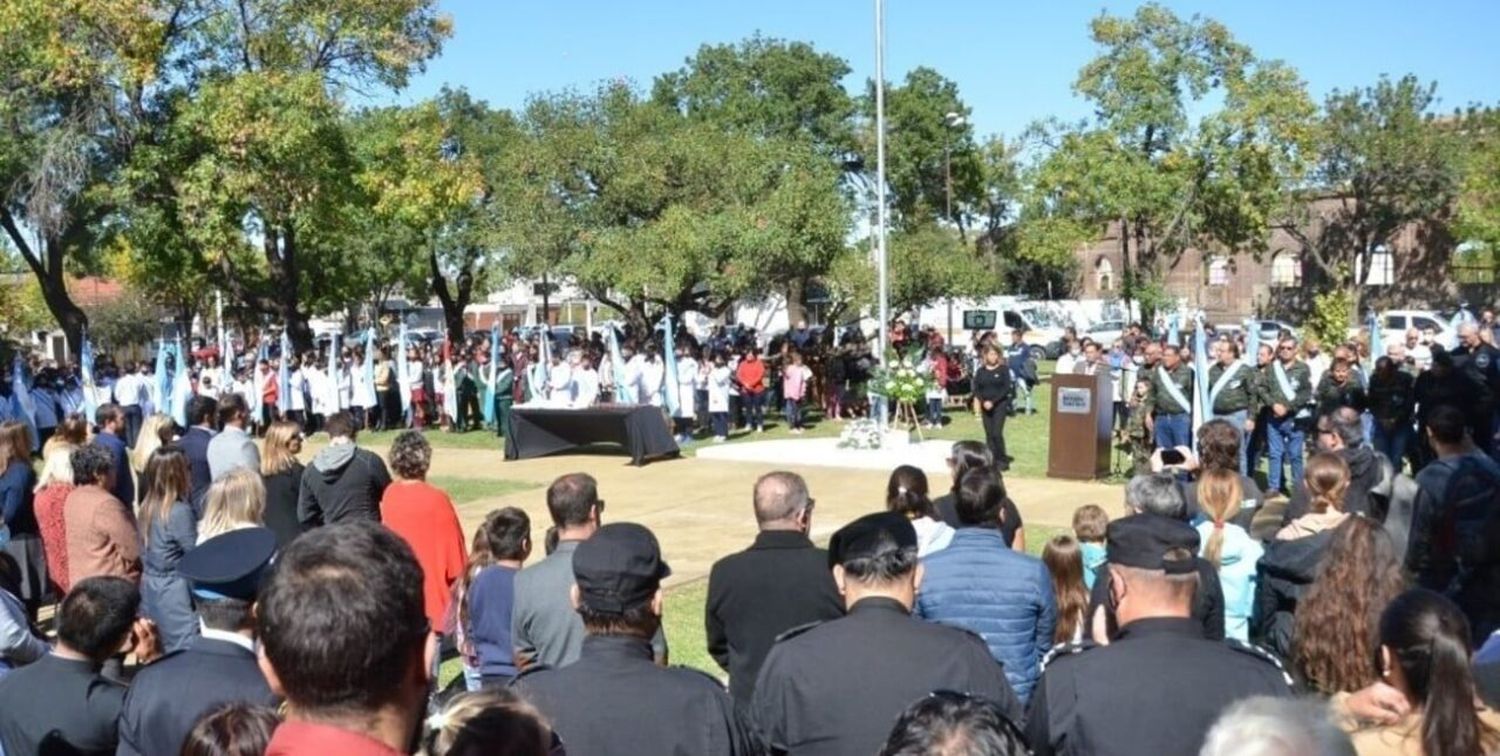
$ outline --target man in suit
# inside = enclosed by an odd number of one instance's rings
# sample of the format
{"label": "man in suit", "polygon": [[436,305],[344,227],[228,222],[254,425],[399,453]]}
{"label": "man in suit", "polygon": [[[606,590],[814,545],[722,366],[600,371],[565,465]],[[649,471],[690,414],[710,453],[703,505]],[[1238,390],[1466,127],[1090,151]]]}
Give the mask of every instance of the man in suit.
{"label": "man in suit", "polygon": [[805,481],[795,473],[777,471],[762,476],[754,486],[754,509],[760,531],[750,549],[720,559],[711,570],[705,614],[708,648],[718,664],[730,674],[730,693],[740,708],[749,707],[758,670],[778,635],[805,624],[837,619],[843,615],[842,601],[827,564],[827,553],[813,544],[808,535],[814,502],[808,494]]}
{"label": "man in suit", "polygon": [[251,418],[248,405],[244,397],[235,392],[224,396],[218,407],[218,416],[222,430],[212,438],[205,449],[212,481],[217,480],[234,469],[247,468],[254,472],[260,472],[260,457],[258,449],[248,430]]}
{"label": "man in suit", "polygon": [[177,570],[192,583],[194,606],[202,625],[201,635],[187,648],[170,654],[138,672],[125,699],[120,716],[118,756],[180,753],[185,739],[201,715],[222,704],[238,701],[274,707],[276,699],[258,667],[255,649],[254,604],[261,577],[276,552],[276,536],[266,527],[230,531],[205,542],[183,556]]}
{"label": "man in suit", "polygon": [[126,425],[126,415],[119,405],[110,403],[101,405],[96,409],[95,418],[98,431],[93,441],[110,452],[115,475],[110,493],[128,508],[133,508],[135,501],[134,483],[128,456],[128,450],[123,436]]}
{"label": "man in suit", "polygon": [[205,494],[212,482],[212,474],[208,459],[208,448],[216,433],[214,424],[217,413],[217,401],[209,396],[194,396],[187,404],[187,420],[190,426],[179,441],[188,458],[190,470],[190,482],[189,501],[197,518],[202,519]]}
{"label": "man in suit", "polygon": [[160,653],[154,628],[148,620],[136,619],[142,597],[133,583],[120,577],[100,576],[78,581],[57,609],[58,643],[50,654],[0,679],[0,745],[7,754],[114,753],[118,736],[117,724],[127,688],[100,675],[104,663],[119,654],[130,653],[147,663]]}

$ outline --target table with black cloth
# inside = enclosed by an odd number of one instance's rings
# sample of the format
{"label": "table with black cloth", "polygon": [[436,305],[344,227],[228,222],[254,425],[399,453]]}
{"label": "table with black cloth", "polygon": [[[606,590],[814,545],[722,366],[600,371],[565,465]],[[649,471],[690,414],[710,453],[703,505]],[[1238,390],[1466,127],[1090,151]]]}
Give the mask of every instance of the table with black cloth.
{"label": "table with black cloth", "polygon": [[525,459],[559,453],[595,443],[619,444],[630,456],[634,465],[642,465],[649,458],[674,456],[680,453],[660,408],[647,405],[602,405],[584,409],[568,409],[515,407],[511,414],[511,427],[505,438],[505,456],[506,460]]}

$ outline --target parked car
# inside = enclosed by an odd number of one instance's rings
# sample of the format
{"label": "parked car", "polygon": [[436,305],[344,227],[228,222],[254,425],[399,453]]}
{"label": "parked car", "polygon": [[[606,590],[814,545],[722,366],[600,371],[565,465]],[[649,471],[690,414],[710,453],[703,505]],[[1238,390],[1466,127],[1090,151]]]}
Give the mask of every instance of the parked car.
{"label": "parked car", "polygon": [[1452,349],[1457,344],[1457,333],[1449,320],[1432,311],[1420,310],[1390,310],[1381,314],[1383,344],[1388,344],[1404,340],[1406,331],[1410,328],[1415,328],[1420,332],[1431,330],[1436,334],[1435,341],[1446,349]]}
{"label": "parked car", "polygon": [[1126,325],[1123,320],[1105,320],[1093,324],[1087,328],[1083,335],[1102,345],[1107,349],[1122,337]]}

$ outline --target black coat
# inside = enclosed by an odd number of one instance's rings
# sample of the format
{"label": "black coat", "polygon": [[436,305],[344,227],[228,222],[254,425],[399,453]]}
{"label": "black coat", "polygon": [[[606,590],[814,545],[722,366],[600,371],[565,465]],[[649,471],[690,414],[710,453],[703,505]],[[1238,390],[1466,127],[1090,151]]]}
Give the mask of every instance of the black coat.
{"label": "black coat", "polygon": [[126,691],[124,686],[100,677],[95,666],[88,661],[70,660],[49,654],[31,664],[8,673],[0,682],[0,744],[6,754],[114,754],[117,743],[117,723]]}
{"label": "black coat", "polygon": [[273,475],[263,476],[263,481],[266,491],[266,503],[264,515],[264,524],[276,534],[279,549],[283,549],[304,530],[298,518],[298,505],[301,481],[305,467],[299,462],[294,461],[289,468]]}
{"label": "black coat", "polygon": [[754,718],[773,753],[787,752],[810,756],[877,753],[898,716],[912,703],[939,689],[966,692],[994,700],[1012,721],[1020,722],[1021,706],[998,663],[980,637],[966,631],[913,618],[902,604],[890,598],[872,597],[857,602],[846,617],[783,636],[773,647],[762,668],[753,699]]}
{"label": "black coat", "polygon": [[1209,729],[1228,705],[1251,696],[1291,696],[1289,680],[1272,659],[1242,644],[1213,641],[1200,637],[1198,623],[1188,618],[1152,618],[1133,621],[1111,645],[1059,654],[1048,663],[1038,687],[1033,691],[1027,722],[1028,742],[1036,756],[1097,754],[1101,753],[1149,756],[1198,753]]}
{"label": "black coat", "polygon": [[1300,600],[1310,588],[1316,578],[1334,532],[1330,529],[1311,536],[1287,541],[1274,541],[1266,544],[1264,553],[1257,567],[1258,580],[1250,626],[1250,640],[1284,659],[1289,659],[1291,654],[1295,612]]}
{"label": "black coat", "polygon": [[[215,434],[199,426],[193,426],[188,429],[179,440],[188,460],[190,473],[190,493],[188,499],[197,515],[200,520],[204,512],[204,500],[212,479],[207,454],[208,446]],[[146,492],[140,492],[143,499]]]}
{"label": "black coat", "polygon": [[749,705],[757,674],[777,636],[799,626],[843,617],[843,600],[834,584],[826,550],[816,547],[806,535],[797,531],[762,531],[749,549],[723,558],[713,565],[709,580],[705,616],[708,651],[730,676],[730,694],[741,708]]}
{"label": "black coat", "polygon": [[518,677],[512,686],[547,718],[570,754],[695,754],[721,756],[755,753],[758,747],[751,729],[736,711],[732,701],[715,679],[693,669],[657,667],[649,641],[630,637],[592,635],[585,638],[579,660],[560,669],[532,668]]}
{"label": "black coat", "polygon": [[198,637],[188,649],[170,654],[141,670],[133,680],[120,715],[118,756],[180,754],[183,742],[201,715],[224,703],[241,702],[274,707],[276,700],[258,667],[255,654],[229,641]]}

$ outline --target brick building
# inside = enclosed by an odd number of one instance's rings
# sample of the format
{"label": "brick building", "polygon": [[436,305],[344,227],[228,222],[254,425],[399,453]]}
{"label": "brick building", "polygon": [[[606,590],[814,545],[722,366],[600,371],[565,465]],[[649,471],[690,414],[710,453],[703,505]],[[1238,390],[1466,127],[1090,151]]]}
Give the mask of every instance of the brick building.
{"label": "brick building", "polygon": [[[1301,243],[1283,227],[1273,231],[1266,251],[1256,255],[1190,247],[1174,260],[1161,261],[1165,290],[1194,309],[1202,308],[1211,322],[1235,322],[1253,316],[1298,320],[1310,310],[1313,297],[1331,284],[1318,265],[1303,252]],[[1477,306],[1494,304],[1499,295],[1492,267],[1482,272],[1454,264],[1457,245],[1439,224],[1422,223],[1403,228],[1388,249],[1377,250],[1372,257],[1371,268],[1361,296],[1362,305],[1382,309],[1447,309],[1466,298]],[[1122,270],[1117,224],[1111,224],[1100,237],[1075,251],[1081,275],[1075,291],[1080,298],[1111,298],[1119,295]],[[1306,226],[1309,237],[1315,238],[1324,217],[1338,207],[1339,199],[1325,198],[1314,202],[1315,213]]]}

